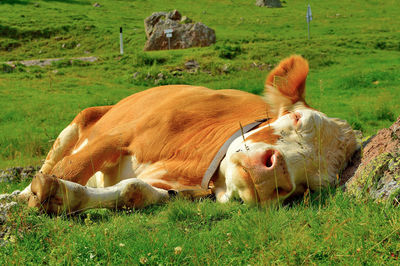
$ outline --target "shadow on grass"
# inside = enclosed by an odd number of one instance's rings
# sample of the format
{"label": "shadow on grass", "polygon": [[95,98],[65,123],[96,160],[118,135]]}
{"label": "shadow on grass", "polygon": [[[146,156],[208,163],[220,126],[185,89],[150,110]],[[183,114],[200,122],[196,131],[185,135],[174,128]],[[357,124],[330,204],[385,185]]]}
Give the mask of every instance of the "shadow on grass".
{"label": "shadow on grass", "polygon": [[44,0],[42,1],[49,2],[59,2],[71,4],[88,5],[91,3],[87,0]]}
{"label": "shadow on grass", "polygon": [[0,3],[1,4],[8,4],[13,5],[17,4],[21,5],[25,5],[29,4],[29,1],[27,0],[1,0]]}
{"label": "shadow on grass", "polygon": [[[69,220],[71,219],[80,224],[97,224],[107,222],[115,215],[132,215],[136,214],[149,215],[153,215],[157,216],[157,214],[161,212],[165,207],[165,205],[155,205],[142,209],[120,209],[116,210],[104,209],[91,209],[75,215],[62,215],[63,218]],[[52,217],[54,215],[49,215]]]}
{"label": "shadow on grass", "polygon": [[328,188],[324,188],[320,190],[314,191],[310,193],[307,192],[303,195],[299,195],[291,197],[285,200],[282,204],[290,208],[295,207],[301,205],[305,205],[311,207],[319,207],[324,206],[326,202],[330,200],[333,196],[335,196],[339,189],[341,188],[329,187]]}
{"label": "shadow on grass", "polygon": [[[59,2],[71,4],[88,5],[90,4],[90,2],[86,0],[42,0],[45,2]],[[0,3],[0,4],[21,5],[26,5],[31,4],[29,0],[1,0]]]}

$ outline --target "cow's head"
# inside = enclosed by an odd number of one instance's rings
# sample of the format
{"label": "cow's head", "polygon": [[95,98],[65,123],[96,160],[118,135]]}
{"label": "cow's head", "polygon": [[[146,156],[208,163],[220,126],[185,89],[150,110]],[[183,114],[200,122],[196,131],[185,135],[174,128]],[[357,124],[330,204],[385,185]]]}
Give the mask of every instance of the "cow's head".
{"label": "cow's head", "polygon": [[308,188],[313,189],[335,183],[338,174],[350,158],[357,146],[353,130],[345,121],[328,117],[324,114],[308,106],[305,102],[305,85],[308,72],[308,62],[300,56],[292,56],[279,64],[268,76],[265,87],[265,98],[270,107],[268,115],[274,118],[254,130],[237,139],[231,144],[224,162],[224,167],[227,189],[224,197],[228,198],[238,196],[247,203],[262,203],[277,199],[282,200],[294,194],[302,193]]}

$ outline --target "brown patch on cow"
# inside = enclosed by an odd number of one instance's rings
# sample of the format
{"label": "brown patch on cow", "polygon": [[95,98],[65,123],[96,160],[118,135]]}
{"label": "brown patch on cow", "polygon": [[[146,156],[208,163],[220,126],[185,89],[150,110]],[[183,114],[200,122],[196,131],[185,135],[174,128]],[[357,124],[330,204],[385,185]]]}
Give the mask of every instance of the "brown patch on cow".
{"label": "brown patch on cow", "polygon": [[268,144],[275,145],[279,139],[281,137],[280,136],[275,134],[274,131],[273,127],[269,126],[266,127],[252,134],[246,138],[246,140],[250,140],[253,142],[263,142]]}
{"label": "brown patch on cow", "polygon": [[267,78],[266,84],[274,87],[278,89],[284,96],[288,98],[294,103],[300,100],[304,100],[305,92],[305,84],[309,69],[308,63],[305,59],[300,56],[295,55],[281,61],[279,65],[274,69],[270,73]]}
{"label": "brown patch on cow", "polygon": [[84,131],[88,129],[87,128],[92,126],[110,110],[113,106],[98,106],[96,107],[91,107],[87,108],[82,111],[76,116],[72,122],[78,124],[79,128],[80,131]]}
{"label": "brown patch on cow", "polygon": [[[166,174],[159,178],[173,185],[173,189],[200,188],[202,178],[214,156],[225,141],[243,126],[251,123],[258,119],[269,117],[276,119],[270,112],[271,107],[260,96],[237,90],[211,90],[206,88],[183,85],[171,85],[149,89],[132,95],[122,100],[114,106],[95,107],[86,109],[77,116],[72,123],[77,123],[79,127],[79,138],[75,145],[79,146],[86,138],[89,144],[77,154],[65,154],[62,160],[57,163],[50,172],[60,178],[84,185],[95,172],[102,171],[111,163],[117,163],[120,156],[130,154],[136,157],[139,164],[160,162]],[[272,143],[277,141],[278,137],[267,129],[248,138],[254,141],[262,141]]]}
{"label": "brown patch on cow", "polygon": [[138,190],[136,188],[129,191],[124,195],[125,199],[124,198],[123,203],[126,207],[133,208],[142,208],[144,205],[144,198],[142,192]]}
{"label": "brown patch on cow", "polygon": [[156,182],[152,183],[148,183],[154,187],[166,190],[169,190],[173,188],[172,186],[161,182]]}

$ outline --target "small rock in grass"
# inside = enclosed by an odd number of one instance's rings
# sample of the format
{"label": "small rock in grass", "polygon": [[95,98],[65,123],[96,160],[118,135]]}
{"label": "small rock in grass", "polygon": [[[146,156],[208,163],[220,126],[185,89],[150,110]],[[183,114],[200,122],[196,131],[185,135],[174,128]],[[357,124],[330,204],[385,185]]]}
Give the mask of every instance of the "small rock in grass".
{"label": "small rock in grass", "polygon": [[182,247],[178,246],[174,248],[174,254],[177,255],[181,254],[182,250]]}
{"label": "small rock in grass", "polygon": [[231,69],[229,64],[224,64],[224,66],[222,68],[222,72],[227,73],[229,73]]}
{"label": "small rock in grass", "polygon": [[135,72],[132,76],[133,79],[137,79],[140,74],[140,72]]}
{"label": "small rock in grass", "polygon": [[199,63],[197,61],[193,60],[190,60],[185,63],[185,68],[191,70],[191,69],[195,69],[199,68]]}

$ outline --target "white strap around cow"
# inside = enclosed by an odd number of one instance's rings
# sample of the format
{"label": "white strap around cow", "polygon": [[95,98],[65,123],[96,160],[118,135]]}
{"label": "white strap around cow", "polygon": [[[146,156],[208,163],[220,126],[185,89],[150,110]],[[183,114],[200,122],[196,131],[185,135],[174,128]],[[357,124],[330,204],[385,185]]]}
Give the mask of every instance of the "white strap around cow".
{"label": "white strap around cow", "polygon": [[267,121],[271,118],[266,118],[264,119],[256,120],[256,121],[252,123],[245,126],[237,131],[224,143],[215,156],[212,161],[210,165],[206,171],[203,177],[201,185],[203,189],[209,189],[209,185],[210,181],[214,174],[217,170],[220,164],[220,163],[225,156],[228,149],[230,145],[235,139],[243,134],[248,132],[256,127],[262,123]]}

